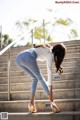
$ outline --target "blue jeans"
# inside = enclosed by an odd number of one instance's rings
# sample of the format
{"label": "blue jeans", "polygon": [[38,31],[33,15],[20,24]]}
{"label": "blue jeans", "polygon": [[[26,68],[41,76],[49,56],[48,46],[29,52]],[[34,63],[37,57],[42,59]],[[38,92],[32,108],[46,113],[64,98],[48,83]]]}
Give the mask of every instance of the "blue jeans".
{"label": "blue jeans", "polygon": [[31,94],[34,95],[35,95],[36,90],[38,81],[40,81],[44,90],[45,91],[47,95],[49,95],[49,91],[48,87],[46,83],[46,81],[43,76],[42,76],[38,67],[36,59],[37,57],[36,51],[35,53],[34,49],[30,49],[22,52],[18,55],[17,54],[16,61],[17,63],[20,67],[21,68],[27,73],[31,76],[33,81],[32,80],[32,85]]}

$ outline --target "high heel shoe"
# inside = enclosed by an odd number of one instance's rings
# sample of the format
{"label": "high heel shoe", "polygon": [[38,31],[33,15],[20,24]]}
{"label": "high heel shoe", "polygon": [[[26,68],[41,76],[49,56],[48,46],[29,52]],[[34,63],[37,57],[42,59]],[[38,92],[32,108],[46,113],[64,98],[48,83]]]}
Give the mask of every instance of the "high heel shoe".
{"label": "high heel shoe", "polygon": [[60,110],[57,106],[54,101],[52,102],[51,103],[51,107],[52,111],[56,113],[60,112]]}
{"label": "high heel shoe", "polygon": [[29,103],[28,106],[29,112],[34,113],[38,112],[37,111],[35,104],[33,104],[33,105]]}

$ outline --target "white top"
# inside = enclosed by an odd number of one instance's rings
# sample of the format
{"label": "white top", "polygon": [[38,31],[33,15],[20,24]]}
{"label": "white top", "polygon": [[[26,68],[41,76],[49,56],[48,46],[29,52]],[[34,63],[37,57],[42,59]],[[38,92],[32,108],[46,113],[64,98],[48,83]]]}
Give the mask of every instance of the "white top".
{"label": "white top", "polygon": [[54,56],[50,48],[36,47],[38,48],[34,48],[34,49],[37,54],[37,60],[40,61],[46,61],[47,67],[48,79],[47,83],[48,85],[52,85],[52,63]]}

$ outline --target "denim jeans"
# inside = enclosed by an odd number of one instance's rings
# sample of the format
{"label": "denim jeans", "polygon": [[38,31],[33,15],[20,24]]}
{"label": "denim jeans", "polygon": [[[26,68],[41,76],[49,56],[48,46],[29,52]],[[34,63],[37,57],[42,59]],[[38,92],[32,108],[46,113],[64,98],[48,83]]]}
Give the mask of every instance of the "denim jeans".
{"label": "denim jeans", "polygon": [[22,69],[32,77],[32,85],[31,94],[35,95],[36,90],[38,81],[40,81],[40,83],[41,83],[43,88],[47,95],[49,95],[49,91],[48,87],[46,83],[46,81],[40,72],[39,67],[38,69],[37,60],[36,62],[37,55],[35,51],[34,52],[34,48],[30,48],[32,49],[29,49],[25,51],[24,51],[17,55],[16,60],[17,63],[20,67]]}

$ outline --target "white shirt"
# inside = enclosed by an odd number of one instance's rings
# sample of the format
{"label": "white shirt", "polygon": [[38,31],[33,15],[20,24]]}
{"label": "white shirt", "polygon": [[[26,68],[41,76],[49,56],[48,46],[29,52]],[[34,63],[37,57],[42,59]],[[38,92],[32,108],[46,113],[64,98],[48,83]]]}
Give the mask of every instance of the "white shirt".
{"label": "white shirt", "polygon": [[46,61],[47,67],[48,79],[47,83],[48,85],[52,85],[52,63],[54,56],[50,48],[36,47],[38,48],[34,48],[34,49],[37,54],[37,61]]}

